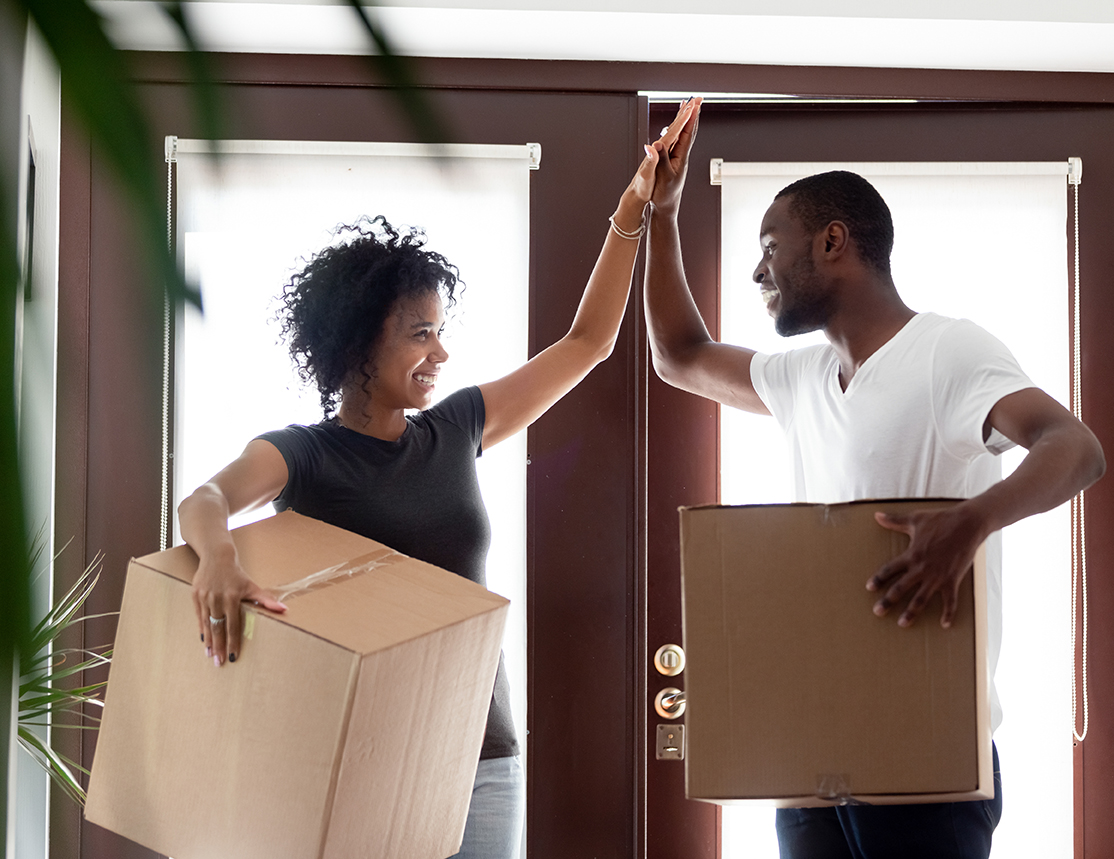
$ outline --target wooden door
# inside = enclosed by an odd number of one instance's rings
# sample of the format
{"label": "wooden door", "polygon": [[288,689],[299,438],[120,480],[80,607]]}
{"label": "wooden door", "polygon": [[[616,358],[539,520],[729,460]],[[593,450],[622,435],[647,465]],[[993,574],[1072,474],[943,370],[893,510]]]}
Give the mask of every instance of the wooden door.
{"label": "wooden door", "polygon": [[[1085,419],[1110,451],[1114,413],[1105,377],[1111,354],[1104,328],[1114,297],[1104,274],[1114,269],[1114,248],[1105,239],[1114,223],[1109,199],[1114,183],[1114,160],[1108,152],[1114,129],[1114,110],[1092,106],[1000,104],[925,103],[908,105],[707,105],[703,112],[680,216],[682,246],[690,287],[712,333],[719,325],[719,190],[708,183],[707,166],[712,157],[733,161],[1062,161],[1068,154],[1082,157],[1088,172],[1081,196],[1083,299],[1083,396]],[[650,537],[647,611],[651,656],[656,643],[678,634],[680,622],[676,577],[676,506],[718,500],[718,415],[712,403],[672,390],[653,377],[648,385],[648,530]],[[1114,733],[1101,708],[1114,691],[1099,667],[1110,660],[1114,637],[1093,622],[1090,631],[1090,735],[1075,747],[1075,840],[1077,857],[1103,855],[1112,836],[1108,804]],[[1087,493],[1091,617],[1110,603],[1114,592],[1096,573],[1114,550],[1111,531],[1102,525],[1111,516],[1111,484],[1106,479]],[[706,837],[713,825],[710,812],[702,826],[679,827],[665,816],[648,815],[648,856],[713,856]],[[676,768],[665,762],[649,765],[648,808],[676,807],[683,799]],[[659,128],[670,116],[669,108],[651,108],[649,127]],[[686,822],[701,818],[685,815]]]}

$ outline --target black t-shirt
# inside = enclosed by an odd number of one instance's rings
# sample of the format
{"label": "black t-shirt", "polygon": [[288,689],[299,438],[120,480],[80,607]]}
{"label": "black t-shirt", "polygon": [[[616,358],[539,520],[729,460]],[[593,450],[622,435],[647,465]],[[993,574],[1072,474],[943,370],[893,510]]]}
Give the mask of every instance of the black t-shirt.
{"label": "black t-shirt", "polygon": [[[311,426],[294,425],[258,436],[271,443],[283,454],[290,475],[286,486],[273,504],[278,511],[289,509],[373,539],[407,555],[435,565],[486,586],[485,564],[490,541],[490,525],[478,484],[475,462],[481,451],[485,412],[480,389],[471,387],[453,393],[428,410],[407,417],[407,427],[398,441],[386,441],[343,428],[333,418]],[[480,758],[505,757],[519,752],[510,715],[509,691],[501,656]]]}

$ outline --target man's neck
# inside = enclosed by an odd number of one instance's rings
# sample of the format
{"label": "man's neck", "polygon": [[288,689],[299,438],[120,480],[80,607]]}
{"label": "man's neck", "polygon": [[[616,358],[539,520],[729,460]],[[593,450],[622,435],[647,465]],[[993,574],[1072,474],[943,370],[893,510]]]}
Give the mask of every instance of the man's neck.
{"label": "man's neck", "polygon": [[825,333],[835,350],[840,363],[840,385],[845,390],[856,373],[869,358],[900,331],[917,314],[904,304],[889,278],[845,292],[838,311],[825,327]]}

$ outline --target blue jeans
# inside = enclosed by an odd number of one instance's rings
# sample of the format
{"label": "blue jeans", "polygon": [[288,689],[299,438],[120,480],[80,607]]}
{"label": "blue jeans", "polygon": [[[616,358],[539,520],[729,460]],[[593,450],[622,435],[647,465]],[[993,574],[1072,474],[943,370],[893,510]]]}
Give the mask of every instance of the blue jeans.
{"label": "blue jeans", "polygon": [[777,811],[776,823],[781,859],[955,859],[987,859],[990,853],[992,834],[1002,814],[1002,788],[998,754],[993,748],[993,761],[995,795],[992,800],[916,805],[871,806],[867,805],[801,809],[781,809]]}
{"label": "blue jeans", "polygon": [[449,859],[519,859],[525,801],[524,777],[519,757],[514,756],[479,760],[461,850]]}

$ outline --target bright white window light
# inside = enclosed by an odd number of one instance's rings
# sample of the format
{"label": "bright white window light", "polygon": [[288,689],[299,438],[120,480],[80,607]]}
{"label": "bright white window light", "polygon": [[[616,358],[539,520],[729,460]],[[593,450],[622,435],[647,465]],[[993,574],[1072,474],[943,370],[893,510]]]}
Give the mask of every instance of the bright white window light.
{"label": "bright white window light", "polygon": [[[758,238],[762,214],[782,187],[803,176],[829,169],[853,169],[876,185],[893,212],[896,234],[892,263],[895,285],[910,308],[972,319],[1005,342],[1035,383],[1066,406],[1069,402],[1068,251],[1066,246],[1067,190],[1066,163],[1049,165],[920,165],[723,165],[721,339],[769,352],[824,341],[820,333],[785,340],[776,335],[751,275],[761,256]],[[1005,717],[995,736],[1003,768],[1004,814],[993,840],[995,857],[1070,856],[1073,842],[1073,782],[1071,721],[1070,574],[1070,525],[1068,505],[1005,529],[1003,544],[1003,648],[995,678]],[[722,502],[764,503],[791,501],[788,461],[780,430],[773,420],[722,408]],[[771,808],[723,808],[723,855],[774,859],[778,855]],[[1003,471],[1009,474],[1025,453],[1017,448],[1003,456]]]}
{"label": "bright white window light", "polygon": [[[206,312],[187,309],[179,320],[175,369],[175,509],[180,500],[236,456],[258,433],[296,423],[314,423],[322,418],[318,394],[300,386],[275,321],[276,298],[292,272],[328,242],[336,225],[382,214],[394,225],[418,225],[428,232],[427,248],[443,254],[458,267],[466,285],[448,319],[446,347],[451,355],[440,377],[438,398],[463,386],[493,380],[526,361],[528,344],[529,168],[536,151],[524,146],[453,146],[433,152],[428,147],[387,144],[245,141],[227,148],[218,165],[200,153],[199,141],[178,141],[178,252],[187,272],[200,286]],[[488,587],[512,600],[504,645],[516,727],[524,744],[526,688],[525,552],[526,440],[524,432],[488,450],[478,461],[481,488],[492,522],[492,544],[488,559]],[[232,523],[241,524],[273,513],[269,505]]]}

